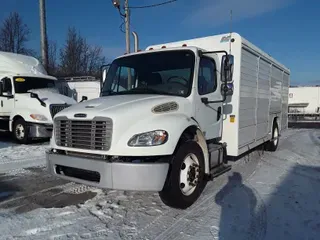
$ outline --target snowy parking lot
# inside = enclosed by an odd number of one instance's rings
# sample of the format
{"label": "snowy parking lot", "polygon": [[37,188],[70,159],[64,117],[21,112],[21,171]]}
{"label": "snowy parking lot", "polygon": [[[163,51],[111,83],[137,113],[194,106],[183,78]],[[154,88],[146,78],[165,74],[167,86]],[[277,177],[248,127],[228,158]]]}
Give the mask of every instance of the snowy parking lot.
{"label": "snowy parking lot", "polygon": [[258,149],[232,163],[232,170],[208,183],[201,197],[193,206],[186,210],[171,209],[163,204],[156,193],[150,193],[102,190],[54,178],[47,173],[45,167],[45,150],[49,143],[38,143],[26,146],[13,143],[3,136],[0,141],[0,239],[158,239],[242,239],[246,240],[261,239],[320,239],[320,131],[313,129],[290,129],[282,135],[278,150],[274,153],[264,152]]}

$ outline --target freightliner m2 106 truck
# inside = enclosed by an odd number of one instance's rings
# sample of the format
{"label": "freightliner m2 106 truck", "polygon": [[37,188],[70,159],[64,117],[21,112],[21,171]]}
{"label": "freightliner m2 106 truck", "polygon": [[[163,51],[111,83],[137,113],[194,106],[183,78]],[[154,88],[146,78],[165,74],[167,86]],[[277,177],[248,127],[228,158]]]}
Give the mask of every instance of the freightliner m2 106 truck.
{"label": "freightliner m2 106 truck", "polygon": [[278,145],[280,133],[287,128],[288,91],[290,70],[236,33],[231,33],[151,46],[144,51],[129,54],[119,57],[113,61],[108,70],[100,98],[87,101],[70,107],[58,113],[54,118],[54,132],[51,142],[51,147],[47,154],[47,166],[50,172],[59,177],[73,181],[103,188],[140,191],[157,191],[165,204],[178,208],[187,208],[195,202],[203,190],[207,181],[229,170],[226,156],[238,156],[253,148],[263,144],[271,151],[275,151]]}
{"label": "freightliner m2 106 truck", "polygon": [[20,143],[29,143],[32,139],[39,138],[49,138],[52,136],[53,116],[61,110],[75,103],[75,100],[60,94],[56,87],[57,78],[48,75],[42,65],[36,58],[19,54],[4,52],[0,52],[0,131],[8,131],[13,133],[13,137]]}

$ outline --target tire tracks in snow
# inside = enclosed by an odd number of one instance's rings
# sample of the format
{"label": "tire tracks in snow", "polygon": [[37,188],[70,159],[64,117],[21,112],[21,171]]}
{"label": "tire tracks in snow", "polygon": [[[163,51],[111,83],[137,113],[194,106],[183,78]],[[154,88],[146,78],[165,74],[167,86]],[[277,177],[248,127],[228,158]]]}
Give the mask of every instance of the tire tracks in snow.
{"label": "tire tracks in snow", "polygon": [[[193,232],[201,231],[201,227],[195,225],[191,219],[196,219],[200,217],[202,222],[208,222],[213,218],[220,218],[217,216],[216,209],[217,205],[214,200],[216,195],[227,182],[227,173],[215,179],[213,182],[209,182],[203,194],[193,206],[191,206],[189,210],[169,209],[164,212],[144,228],[137,232],[135,236],[139,239],[174,239],[179,238],[180,233],[187,230]],[[261,157],[256,155],[260,155],[258,151],[256,151],[244,157],[246,159],[241,159],[234,163],[231,172],[241,172],[243,179],[243,185],[255,171],[258,166]],[[255,236],[263,236],[265,231],[266,223],[266,217],[262,215],[266,212],[259,210],[260,216],[256,216],[260,223],[258,228],[255,228]],[[233,191],[238,186],[234,185],[232,188],[228,189],[226,195]],[[259,207],[264,208],[264,204],[262,202]],[[255,237],[254,237],[250,239],[260,239]]]}
{"label": "tire tracks in snow", "polygon": [[[216,194],[226,182],[227,173],[219,177],[212,182],[209,182],[203,194],[190,210],[169,209],[163,213],[145,227],[136,233],[135,236],[138,239],[174,239],[179,238],[181,232],[185,232],[186,230],[195,232],[199,231],[199,227],[195,226],[189,219],[195,219],[201,216],[201,220],[207,222],[214,217],[217,217],[213,207],[217,206],[214,200]],[[251,224],[249,227],[251,228],[250,239],[254,240],[259,239],[263,239],[266,233],[267,221],[266,208],[262,198],[261,198],[256,190],[251,185],[251,188],[255,194],[254,194],[257,199],[258,210],[256,211],[259,215],[251,215]],[[257,168],[261,167],[259,161],[264,157],[260,155],[259,149],[252,152],[260,156],[249,157],[252,153],[246,155],[233,164],[231,172],[242,172],[243,182],[244,184],[255,172]],[[285,140],[305,130],[287,130],[281,139]],[[234,190],[236,186],[228,190],[231,192]],[[278,144],[280,146],[286,141],[282,141]],[[249,167],[250,163],[253,165]],[[219,187],[215,187],[217,184]]]}

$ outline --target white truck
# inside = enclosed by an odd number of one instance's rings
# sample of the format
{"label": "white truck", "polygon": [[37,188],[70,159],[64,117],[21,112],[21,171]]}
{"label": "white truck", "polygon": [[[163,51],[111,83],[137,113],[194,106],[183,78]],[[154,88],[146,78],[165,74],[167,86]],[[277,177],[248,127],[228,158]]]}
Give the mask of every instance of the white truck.
{"label": "white truck", "polygon": [[19,54],[4,52],[0,52],[0,131],[5,132],[12,132],[15,139],[20,143],[29,143],[32,139],[41,138],[49,138],[52,136],[53,120],[53,116],[61,110],[75,103],[75,100],[60,94],[55,86],[56,78],[48,75],[40,62],[35,58]]}
{"label": "white truck", "polygon": [[77,102],[80,102],[85,100],[97,98],[100,96],[101,84],[101,80],[96,78],[92,76],[75,76],[73,77],[66,77],[58,79],[60,92],[67,96],[74,98]]}
{"label": "white truck", "polygon": [[144,51],[129,54],[119,57],[113,61],[109,68],[100,98],[87,101],[68,108],[58,113],[54,118],[54,131],[50,148],[47,152],[47,168],[54,175],[69,180],[102,188],[139,191],[157,191],[165,204],[177,208],[187,208],[195,202],[204,188],[207,181],[229,170],[227,156],[238,156],[253,148],[263,144],[271,151],[275,151],[278,145],[280,133],[287,128],[288,91],[290,70],[236,33],[231,33],[151,46]]}

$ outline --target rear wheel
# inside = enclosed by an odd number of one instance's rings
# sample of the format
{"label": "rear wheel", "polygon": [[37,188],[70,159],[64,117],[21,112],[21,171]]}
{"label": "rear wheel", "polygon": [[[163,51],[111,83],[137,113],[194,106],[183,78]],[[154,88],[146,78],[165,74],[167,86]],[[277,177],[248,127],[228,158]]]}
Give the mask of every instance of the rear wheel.
{"label": "rear wheel", "polygon": [[20,119],[15,120],[13,124],[13,128],[12,130],[14,138],[16,141],[22,144],[26,144],[30,142],[29,135],[29,130],[27,124],[24,120],[25,119],[20,118]]}
{"label": "rear wheel", "polygon": [[198,198],[202,192],[204,188],[206,183],[205,178],[204,159],[201,147],[197,143],[193,141],[182,143],[174,157],[170,166],[169,172],[163,189],[159,194],[162,200],[166,205],[177,208],[185,209],[192,205]]}
{"label": "rear wheel", "polygon": [[277,150],[279,142],[279,130],[278,125],[276,121],[274,121],[273,126],[272,135],[272,139],[268,142],[266,146],[266,150],[273,152]]}

